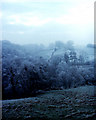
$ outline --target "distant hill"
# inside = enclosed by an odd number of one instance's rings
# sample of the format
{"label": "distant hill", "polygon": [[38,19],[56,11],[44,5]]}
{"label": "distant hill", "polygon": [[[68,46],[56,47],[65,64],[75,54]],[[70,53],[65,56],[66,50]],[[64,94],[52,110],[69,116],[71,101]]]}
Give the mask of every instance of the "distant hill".
{"label": "distant hill", "polygon": [[[23,46],[15,44],[14,44],[10,42],[7,40],[3,40],[2,43],[2,53],[3,57],[11,57],[10,59],[13,57],[19,57],[17,56],[21,57],[25,57],[29,56],[32,57],[30,56],[35,57],[43,57],[47,59],[49,59],[54,51],[54,55],[62,55],[60,56],[64,55],[64,54],[68,49],[64,47],[59,48],[55,50],[55,46],[54,48],[46,47],[42,45],[31,44],[27,45],[21,45]],[[78,46],[74,47],[74,48],[78,55],[82,54],[83,55],[87,55],[89,60],[94,59],[94,49],[93,45],[87,45],[87,47],[80,47]]]}
{"label": "distant hill", "polygon": [[3,40],[2,43],[2,57],[4,58],[8,57],[7,58],[11,57],[10,58],[14,57],[18,57],[19,55],[19,57],[24,55],[25,53],[22,47],[22,46],[15,44],[12,43],[6,40]]}

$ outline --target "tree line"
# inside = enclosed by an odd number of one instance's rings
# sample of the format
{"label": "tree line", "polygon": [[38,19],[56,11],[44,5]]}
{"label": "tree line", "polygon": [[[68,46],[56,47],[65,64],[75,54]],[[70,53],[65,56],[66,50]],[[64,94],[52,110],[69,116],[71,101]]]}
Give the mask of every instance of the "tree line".
{"label": "tree line", "polygon": [[[61,42],[57,42],[53,48],[53,50],[51,53],[49,58],[44,58],[44,56],[39,56],[33,57],[35,56],[31,54],[31,50],[30,53],[26,52],[26,49],[22,48],[22,46],[15,45],[7,41],[4,41],[2,49],[2,79],[3,99],[7,99],[18,98],[35,96],[38,94],[44,93],[45,92],[49,90],[57,90],[71,88],[80,86],[85,85],[95,85],[96,83],[96,81],[94,75],[94,61],[91,61],[87,60],[87,58],[81,54],[78,55],[78,54],[72,44],[71,42],[70,48],[66,43],[66,48],[62,50],[64,52],[61,54],[56,54],[57,50],[61,48],[64,48],[64,46],[62,46]],[[38,53],[40,50],[39,48],[39,50]]]}

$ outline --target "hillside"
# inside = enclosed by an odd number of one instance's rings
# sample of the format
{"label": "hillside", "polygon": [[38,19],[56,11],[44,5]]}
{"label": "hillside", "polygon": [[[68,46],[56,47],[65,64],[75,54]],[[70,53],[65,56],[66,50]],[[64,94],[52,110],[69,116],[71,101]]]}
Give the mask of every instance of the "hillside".
{"label": "hillside", "polygon": [[87,86],[83,87],[84,86],[76,88],[64,90],[52,90],[45,93],[46,94],[39,95],[36,97],[27,98],[23,99],[5,100],[3,102],[3,119],[1,120],[75,120],[82,120],[80,119],[87,120],[95,120],[96,116],[96,86]]}
{"label": "hillside", "polygon": [[54,90],[58,90],[63,89],[72,88],[84,85],[94,85],[96,84],[96,80],[94,74],[94,59],[93,48],[84,47],[80,48],[73,45],[74,44],[63,43],[59,41],[48,47],[41,45],[32,44],[28,45],[20,45],[14,44],[8,41],[4,40],[3,42],[2,40],[2,79],[3,99],[23,98],[28,97],[36,96],[41,91]]}
{"label": "hillside", "polygon": [[[55,45],[52,47],[46,47],[42,45],[40,45],[42,46],[33,44],[27,45],[21,45],[23,46],[15,44],[14,44],[10,42],[7,40],[3,40],[2,42],[2,46],[3,50],[2,48],[3,57],[19,57],[17,56],[26,57],[24,56],[28,57],[26,56],[37,57],[43,57],[47,59],[51,57],[49,56],[51,56],[53,51],[54,51]],[[93,61],[94,57],[94,48],[92,48],[85,46],[87,47],[83,46],[84,47],[80,46],[75,46],[74,48],[78,55],[82,54],[84,56],[89,58],[89,60],[92,59]],[[60,56],[64,55],[64,53],[68,50],[70,50],[70,48],[71,47],[67,48],[64,46],[60,48],[60,46],[54,53],[54,55],[62,55]]]}

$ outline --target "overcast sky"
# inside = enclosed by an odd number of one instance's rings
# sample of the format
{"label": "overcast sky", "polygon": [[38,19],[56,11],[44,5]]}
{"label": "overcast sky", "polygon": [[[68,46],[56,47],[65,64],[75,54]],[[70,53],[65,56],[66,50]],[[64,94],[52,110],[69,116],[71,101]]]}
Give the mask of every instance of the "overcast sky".
{"label": "overcast sky", "polygon": [[0,18],[2,18],[2,39],[5,40],[9,40],[15,43],[24,44],[36,43],[41,44],[47,44],[58,40],[66,42],[66,41],[70,40],[74,41],[75,44],[81,44],[79,45],[90,43],[94,43],[94,1],[96,0],[1,0],[1,4]]}

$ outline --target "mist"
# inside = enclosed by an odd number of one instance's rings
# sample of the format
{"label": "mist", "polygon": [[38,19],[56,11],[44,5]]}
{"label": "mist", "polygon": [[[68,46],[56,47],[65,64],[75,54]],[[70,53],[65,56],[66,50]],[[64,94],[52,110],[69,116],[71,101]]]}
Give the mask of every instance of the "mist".
{"label": "mist", "polygon": [[0,18],[2,18],[2,38],[0,42],[1,47],[2,51],[2,55],[0,55],[0,79],[2,79],[0,83],[2,90],[2,103],[0,99],[0,106],[2,106],[2,120],[26,120],[30,119],[35,120],[64,120],[68,119],[85,120],[89,119],[95,120],[96,118],[96,75],[96,71],[94,66],[96,66],[95,57],[94,51],[96,50],[96,44],[94,44],[94,6],[94,0],[2,0],[2,10],[0,13]]}
{"label": "mist", "polygon": [[2,39],[4,40],[8,40],[14,43],[21,44],[21,45],[26,44],[43,44],[47,46],[51,43],[59,40],[63,42],[65,42],[71,40],[73,41],[75,45],[85,45],[89,43],[94,43],[94,16],[93,12],[94,8],[94,4],[92,0],[80,0],[77,2],[74,0],[71,2],[70,0],[66,1],[49,1],[42,2],[44,1],[38,2],[33,2],[29,0],[30,1],[24,2],[19,2],[18,0],[14,2],[10,1],[12,0],[7,1],[8,0],[4,1],[6,2],[2,1],[2,9],[1,13],[2,21]]}

